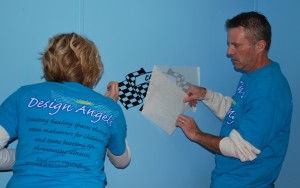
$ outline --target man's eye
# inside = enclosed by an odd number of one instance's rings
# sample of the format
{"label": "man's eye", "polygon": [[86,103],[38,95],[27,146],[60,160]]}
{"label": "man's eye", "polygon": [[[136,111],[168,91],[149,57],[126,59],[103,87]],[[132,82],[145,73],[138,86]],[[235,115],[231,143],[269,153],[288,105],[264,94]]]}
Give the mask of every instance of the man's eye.
{"label": "man's eye", "polygon": [[240,45],[241,44],[233,44],[235,48],[238,48]]}

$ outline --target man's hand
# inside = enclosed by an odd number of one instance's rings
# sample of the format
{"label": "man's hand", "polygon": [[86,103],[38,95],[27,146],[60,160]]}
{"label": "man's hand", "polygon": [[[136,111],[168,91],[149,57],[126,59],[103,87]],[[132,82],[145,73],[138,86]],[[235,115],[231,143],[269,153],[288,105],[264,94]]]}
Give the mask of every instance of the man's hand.
{"label": "man's hand", "polygon": [[178,117],[176,124],[178,128],[179,127],[180,127],[188,139],[203,146],[204,147],[215,153],[221,154],[220,147],[219,149],[219,144],[223,137],[220,137],[205,133],[200,130],[192,117],[186,116],[182,114],[181,113]]}
{"label": "man's hand", "polygon": [[190,86],[190,87],[186,93],[187,93],[187,97],[184,100],[185,104],[187,101],[189,105],[195,107],[197,104],[198,100],[200,100],[204,99],[204,98],[206,94],[206,88],[197,86]]}
{"label": "man's hand", "polygon": [[178,117],[176,124],[179,128],[180,127],[185,134],[187,138],[194,142],[197,141],[198,137],[201,132],[201,130],[200,130],[192,117],[186,116],[182,114],[181,113]]}

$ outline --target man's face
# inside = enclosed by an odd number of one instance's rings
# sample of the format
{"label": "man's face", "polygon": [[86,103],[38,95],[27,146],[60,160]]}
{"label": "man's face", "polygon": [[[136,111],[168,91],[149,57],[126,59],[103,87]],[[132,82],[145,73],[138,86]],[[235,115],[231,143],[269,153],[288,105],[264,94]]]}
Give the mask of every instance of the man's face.
{"label": "man's face", "polygon": [[244,72],[248,73],[253,71],[255,68],[255,64],[257,60],[257,55],[255,47],[255,45],[252,41],[252,44],[247,37],[247,36],[243,27],[236,27],[238,28],[233,28],[228,30],[227,41],[228,39],[228,45],[227,54],[231,59],[233,63],[235,69]]}

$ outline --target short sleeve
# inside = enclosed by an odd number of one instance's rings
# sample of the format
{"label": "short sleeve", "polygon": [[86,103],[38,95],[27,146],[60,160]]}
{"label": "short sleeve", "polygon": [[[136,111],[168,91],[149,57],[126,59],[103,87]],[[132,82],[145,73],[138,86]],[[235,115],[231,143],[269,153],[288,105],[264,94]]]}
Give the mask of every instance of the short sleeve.
{"label": "short sleeve", "polygon": [[118,156],[123,154],[126,150],[126,145],[125,141],[127,133],[127,126],[125,118],[123,113],[121,109],[120,108],[120,112],[118,117],[117,117],[112,125],[111,129],[112,131],[111,137],[109,141],[108,148],[111,152],[114,155]]}
{"label": "short sleeve", "polygon": [[272,133],[272,128],[274,116],[274,102],[271,100],[267,98],[264,98],[256,100],[250,105],[249,105],[248,109],[245,109],[246,112],[243,118],[241,119],[239,129],[237,130],[245,140],[246,140],[259,149],[262,150],[263,148],[268,142],[271,131]]}

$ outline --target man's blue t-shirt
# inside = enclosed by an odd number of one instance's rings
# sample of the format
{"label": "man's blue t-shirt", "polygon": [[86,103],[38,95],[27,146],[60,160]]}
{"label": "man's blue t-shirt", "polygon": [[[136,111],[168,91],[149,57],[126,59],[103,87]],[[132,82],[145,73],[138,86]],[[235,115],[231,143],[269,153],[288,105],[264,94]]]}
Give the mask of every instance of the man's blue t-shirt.
{"label": "man's blue t-shirt", "polygon": [[13,169],[13,175],[7,187],[22,187],[26,188],[41,187],[104,187],[106,181],[106,177],[104,171],[104,160],[107,147],[115,155],[122,155],[125,151],[126,123],[121,107],[111,99],[104,96],[76,82],[66,82],[62,83],[49,82],[32,85],[22,87],[6,99],[0,107],[0,123],[7,131],[12,139],[17,138],[16,162]]}
{"label": "man's blue t-shirt", "polygon": [[292,112],[292,97],[288,82],[282,74],[279,65],[273,61],[271,64],[248,74],[243,74],[240,80],[235,94],[233,97],[233,102],[224,120],[221,131],[220,136],[229,136],[230,132],[234,129],[239,132],[242,137],[261,151],[255,160],[247,162],[242,162],[238,159],[220,155],[216,155],[216,166],[212,174],[212,183],[211,187],[216,188],[245,188],[252,187],[259,188],[274,187],[274,182],[278,177],[287,149],[288,145]]}

